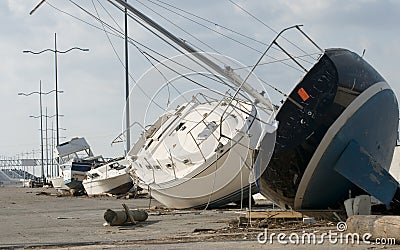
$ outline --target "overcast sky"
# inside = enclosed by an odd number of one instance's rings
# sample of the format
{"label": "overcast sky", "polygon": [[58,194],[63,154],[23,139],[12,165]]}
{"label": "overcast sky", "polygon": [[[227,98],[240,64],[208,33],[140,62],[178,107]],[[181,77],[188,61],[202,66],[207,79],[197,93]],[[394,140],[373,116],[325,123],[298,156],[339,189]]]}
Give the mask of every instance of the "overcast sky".
{"label": "overcast sky", "polygon": [[[90,52],[72,51],[58,56],[58,75],[59,89],[64,91],[59,97],[60,122],[62,141],[68,140],[76,136],[82,136],[87,139],[95,154],[111,157],[122,155],[124,150],[124,144],[115,144],[111,147],[111,141],[122,131],[125,93],[124,70],[116,54],[123,58],[123,40],[112,35],[108,38],[103,31],[87,24],[102,26],[71,2],[66,0],[48,0],[30,17],[29,12],[41,1],[37,0],[2,0],[0,4],[0,104],[1,108],[0,155],[10,157],[23,153],[29,153],[40,148],[40,119],[29,118],[30,115],[39,116],[39,95],[33,95],[26,97],[18,96],[19,91],[27,93],[39,90],[39,81],[42,81],[42,91],[46,92],[55,89],[54,70],[54,54],[49,52],[38,55],[22,54],[23,50],[39,51],[48,48],[54,48],[54,33],[57,33],[57,46],[59,50],[66,50],[73,47],[90,48]],[[364,58],[380,72],[399,96],[400,90],[399,84],[400,74],[398,63],[400,55],[400,1],[380,0],[349,0],[338,1],[316,0],[278,1],[234,0],[270,27],[278,31],[283,28],[296,24],[304,24],[303,28],[322,48],[343,47],[359,53],[366,49]],[[232,57],[246,65],[253,63],[258,59],[259,53],[241,44],[263,51],[266,46],[250,40],[219,27],[224,26],[268,44],[275,35],[270,29],[244,12],[227,0],[212,1],[208,0],[199,1],[167,0],[170,4],[219,24],[213,25],[193,16],[202,26],[175,15],[147,0],[136,1],[130,0],[133,5],[164,25],[176,35],[208,51],[212,49],[197,41],[194,36],[220,53]],[[117,27],[116,22],[123,28],[123,14],[105,0],[73,0],[79,5],[95,15],[97,10],[101,18],[112,26]],[[178,54],[148,32],[130,21],[129,32],[131,37],[169,56]],[[133,79],[137,80],[150,66],[134,47],[130,46],[130,69]],[[54,93],[43,97],[43,108],[47,107],[48,117],[55,114]],[[48,119],[48,128],[55,127],[54,119]],[[86,22],[81,21],[57,10],[53,6]],[[289,84],[280,87],[287,91],[294,86]],[[278,81],[282,72],[270,77]],[[229,40],[226,35],[241,42],[242,44]],[[216,30],[226,36],[221,36],[209,29]],[[190,35],[185,33],[174,24],[188,31]],[[163,17],[173,20],[173,24],[167,21]],[[112,19],[104,8],[110,13]]]}

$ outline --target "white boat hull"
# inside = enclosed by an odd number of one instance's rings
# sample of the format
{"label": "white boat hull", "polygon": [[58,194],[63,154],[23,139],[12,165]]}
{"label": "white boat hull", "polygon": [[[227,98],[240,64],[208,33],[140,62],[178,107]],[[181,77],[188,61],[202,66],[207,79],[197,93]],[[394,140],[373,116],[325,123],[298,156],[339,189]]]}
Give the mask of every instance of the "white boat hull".
{"label": "white boat hull", "polygon": [[123,158],[115,159],[105,164],[91,170],[87,172],[86,178],[82,182],[86,192],[90,196],[97,195],[106,193],[113,194],[122,194],[128,192],[133,186],[133,182],[129,173],[129,163]]}
{"label": "white boat hull", "polygon": [[[272,155],[276,132],[276,124],[270,125],[271,131],[264,130],[268,135],[262,135],[261,126],[257,119],[257,110],[252,104],[237,102],[227,105],[228,101],[222,102],[190,103],[177,109],[175,113],[162,116],[155,123],[145,134],[146,142],[139,142],[142,146],[141,150],[135,147],[128,153],[128,158],[132,163],[132,171],[144,185],[149,188],[150,195],[167,207],[179,209],[194,208],[214,208],[232,202],[239,202],[257,191],[253,189],[260,175],[265,169],[267,164],[256,164],[256,150],[260,138],[267,137],[268,147],[260,149],[266,156]],[[267,156],[264,160],[269,161]]]}
{"label": "white boat hull", "polygon": [[119,175],[108,178],[102,179],[97,179],[83,180],[83,185],[86,191],[86,192],[89,196],[102,194],[106,193],[115,194],[119,194],[126,193],[133,185],[132,179],[128,173],[124,173]]}
{"label": "white boat hull", "polygon": [[54,177],[49,179],[51,182],[54,188],[58,191],[69,190],[69,189],[64,183],[64,177],[62,176],[57,176],[59,177]]}
{"label": "white boat hull", "polygon": [[[208,208],[217,207],[232,202],[236,202],[249,197],[249,187],[255,184],[252,175],[252,170],[247,167],[252,166],[253,156],[248,149],[237,143],[231,150],[220,156],[218,160],[211,164],[204,170],[192,178],[184,179],[178,179],[162,184],[149,184],[151,196],[168,207],[177,209],[196,208]],[[246,158],[246,164],[244,161]]]}

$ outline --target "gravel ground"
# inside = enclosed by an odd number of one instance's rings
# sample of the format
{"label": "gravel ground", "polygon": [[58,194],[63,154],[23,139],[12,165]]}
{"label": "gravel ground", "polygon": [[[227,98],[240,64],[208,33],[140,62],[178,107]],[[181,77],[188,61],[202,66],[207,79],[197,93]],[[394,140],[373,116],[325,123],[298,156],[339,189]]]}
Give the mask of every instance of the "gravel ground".
{"label": "gravel ground", "polygon": [[[201,210],[168,210],[153,199],[149,205],[149,199],[118,199],[114,197],[103,197],[89,198],[85,196],[76,197],[60,196],[51,188],[0,188],[0,249],[36,248],[43,249],[195,249],[293,249],[293,244],[280,244],[276,241],[264,244],[258,243],[257,237],[260,233],[264,233],[266,229],[254,227],[243,227],[231,226],[235,219],[243,213],[241,209]],[[123,202],[132,209],[143,208],[150,214],[148,220],[133,226],[103,226],[104,222],[103,215],[107,209],[122,210]],[[300,244],[295,247],[301,249],[375,249],[382,249],[382,246],[376,246],[363,244],[331,244],[327,238],[321,245]],[[300,233],[304,230],[321,231],[335,230],[331,223],[324,227],[319,223],[318,227],[305,229],[299,224],[296,231],[292,228],[276,227],[267,232],[284,233],[288,235],[293,232]],[[400,246],[384,246],[385,249],[395,249],[400,247]]]}

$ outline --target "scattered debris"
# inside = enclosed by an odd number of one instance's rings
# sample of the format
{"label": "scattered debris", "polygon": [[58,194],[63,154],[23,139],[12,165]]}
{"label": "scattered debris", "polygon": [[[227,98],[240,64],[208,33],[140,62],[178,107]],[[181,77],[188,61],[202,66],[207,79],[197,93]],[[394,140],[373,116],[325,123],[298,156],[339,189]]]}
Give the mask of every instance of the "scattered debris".
{"label": "scattered debris", "polygon": [[297,219],[301,219],[304,217],[302,213],[294,211],[289,210],[272,210],[270,211],[248,211],[246,214],[246,218],[258,219],[263,218],[270,218],[279,219],[286,218]]}
{"label": "scattered debris", "polygon": [[36,195],[43,195],[50,196],[51,194],[51,193],[43,191],[36,193]]}
{"label": "scattered debris", "polygon": [[346,210],[347,216],[349,217],[353,215],[371,215],[371,197],[368,195],[361,195],[359,196],[354,197],[356,198],[351,198],[344,201],[344,205]]}
{"label": "scattered debris", "polygon": [[75,217],[57,217],[58,220],[67,219],[79,219],[81,218]]}
{"label": "scattered debris", "polygon": [[204,232],[213,233],[217,231],[215,229],[203,228],[197,228],[193,230],[193,234],[194,233]]}
{"label": "scattered debris", "polygon": [[70,189],[69,191],[70,195],[75,196],[81,196],[85,195],[85,191],[81,189],[80,190],[76,189]]}
{"label": "scattered debris", "polygon": [[[290,210],[266,210],[262,211],[246,211],[246,219],[282,219],[303,220],[303,218],[313,218],[317,220],[343,221],[342,217],[346,218],[343,210],[300,210],[296,211]],[[340,213],[343,216],[339,216]]]}
{"label": "scattered debris", "polygon": [[316,223],[316,222],[315,218],[311,217],[306,217],[304,218],[303,219],[303,223],[306,224],[312,224]]}

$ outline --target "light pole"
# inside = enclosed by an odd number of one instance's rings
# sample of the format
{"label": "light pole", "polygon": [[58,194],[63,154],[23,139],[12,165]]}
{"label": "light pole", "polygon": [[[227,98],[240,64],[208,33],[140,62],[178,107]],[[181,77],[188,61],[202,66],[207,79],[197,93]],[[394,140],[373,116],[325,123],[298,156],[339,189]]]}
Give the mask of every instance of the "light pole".
{"label": "light pole", "polygon": [[[130,122],[129,91],[129,68],[128,61],[129,63],[128,54],[128,17],[127,10],[125,7],[124,11],[125,31],[125,95],[126,115],[126,127],[127,131],[126,138],[126,151],[125,153],[127,154],[130,148]],[[129,0],[125,0],[126,4]]]}
{"label": "light pole", "polygon": [[[39,91],[40,92],[36,91],[29,93],[21,93],[23,92],[18,93],[18,95],[23,96],[29,96],[35,94],[39,94],[39,98],[40,114],[40,119],[41,137],[41,165],[42,177],[42,181],[45,182],[44,168],[44,164],[43,147],[43,121],[42,116],[43,118],[42,107],[42,95],[46,95],[51,93],[55,91],[56,90],[52,90],[48,92],[42,92],[42,90],[41,85],[42,87],[41,80],[40,81],[39,87]],[[64,91],[60,91],[58,92],[62,92]]]}
{"label": "light pole", "polygon": [[[57,37],[55,32],[54,39],[54,49],[45,49],[41,51],[37,52],[35,52],[28,50],[24,50],[23,53],[40,54],[49,51],[54,53],[55,55],[55,90],[56,92],[55,97],[56,117],[56,124],[57,144],[58,147],[59,143],[59,121],[58,116],[59,118],[58,111],[59,111],[58,106],[58,61],[57,57],[58,53],[60,53],[64,54],[69,52],[70,51],[74,50],[89,51],[89,49],[84,48],[74,47],[64,51],[61,51],[57,50]],[[30,13],[32,14],[34,10]]]}
{"label": "light pole", "polygon": [[32,92],[27,94],[23,93],[18,93],[18,95],[22,95],[27,96],[34,94],[39,94],[40,113],[40,117],[41,137],[41,167],[42,177],[42,181],[45,182],[44,167],[43,158],[43,129],[42,112],[42,93],[41,86],[41,82],[40,80],[39,88],[39,92]]}
{"label": "light pole", "polygon": [[[46,130],[50,130],[51,132],[51,141],[50,145],[51,151],[50,150],[51,165],[51,169],[52,177],[57,176],[59,176],[58,165],[56,169],[54,166],[54,158],[55,140],[55,134],[56,130],[54,129],[53,122],[51,124],[51,128],[47,128]],[[63,130],[66,131],[66,129],[64,128],[59,128],[59,130]],[[63,138],[67,138],[65,137],[60,137],[60,139]],[[60,117],[62,116],[64,115],[60,115]],[[53,117],[52,115],[51,117]]]}
{"label": "light pole", "polygon": [[[48,118],[52,118],[56,116],[57,115],[53,115],[49,116],[47,114],[47,106],[46,109],[45,115],[41,115],[37,116],[30,115],[29,117],[34,118],[38,118],[42,119],[42,117],[46,117],[45,126],[44,132],[45,130],[46,150],[46,175],[47,177],[51,177],[49,174],[49,164],[48,147],[48,136],[47,131],[51,129],[48,128]],[[61,130],[65,130],[67,129],[61,128],[59,129]],[[59,117],[63,117],[63,115],[59,115]],[[51,162],[53,162],[53,157],[52,160]],[[53,147],[52,145],[51,148]],[[53,130],[52,128],[51,130]]]}

